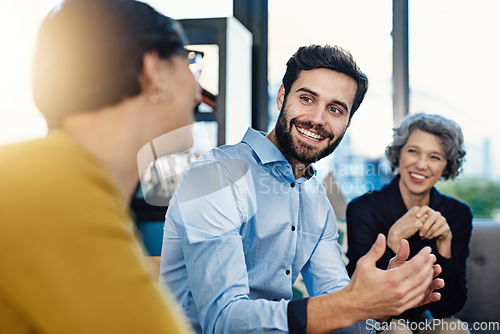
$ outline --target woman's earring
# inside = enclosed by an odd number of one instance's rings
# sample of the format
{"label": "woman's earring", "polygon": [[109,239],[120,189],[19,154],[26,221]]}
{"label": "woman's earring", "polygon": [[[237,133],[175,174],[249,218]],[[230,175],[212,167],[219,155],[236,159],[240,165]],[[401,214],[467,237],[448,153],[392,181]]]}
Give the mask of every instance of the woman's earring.
{"label": "woman's earring", "polygon": [[148,99],[152,104],[156,104],[160,102],[163,98],[166,92],[166,87],[165,83],[161,82],[159,82],[156,84],[151,86],[149,89]]}

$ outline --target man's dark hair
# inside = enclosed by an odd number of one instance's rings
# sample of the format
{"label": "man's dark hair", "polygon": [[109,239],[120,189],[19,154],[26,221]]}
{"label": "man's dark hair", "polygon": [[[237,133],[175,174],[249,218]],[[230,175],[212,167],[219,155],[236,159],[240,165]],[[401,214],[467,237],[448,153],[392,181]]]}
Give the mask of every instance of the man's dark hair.
{"label": "man's dark hair", "polygon": [[337,46],[329,46],[312,45],[300,47],[298,50],[287,62],[287,68],[283,79],[283,83],[285,91],[285,100],[293,84],[297,79],[301,71],[323,68],[342,73],[354,79],[357,84],[357,89],[352,108],[350,113],[349,120],[351,119],[354,113],[359,107],[363,100],[368,88],[368,80],[365,74],[359,68],[350,53]]}
{"label": "man's dark hair", "polygon": [[167,59],[174,54],[182,52],[186,41],[183,31],[177,22],[159,13],[145,3],[131,0],[66,0],[52,10],[44,20],[39,31],[32,72],[32,85],[35,103],[46,118],[49,126],[57,125],[62,115],[77,111],[89,111],[116,104],[128,97],[138,95],[141,90],[139,79],[142,68],[142,60],[145,53],[155,50],[161,58]]}

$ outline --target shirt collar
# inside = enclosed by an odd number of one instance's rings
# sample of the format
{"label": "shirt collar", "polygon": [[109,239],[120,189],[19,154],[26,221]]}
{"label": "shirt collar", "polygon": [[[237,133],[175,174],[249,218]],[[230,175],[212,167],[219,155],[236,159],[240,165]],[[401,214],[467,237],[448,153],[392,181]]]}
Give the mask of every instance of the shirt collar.
{"label": "shirt collar", "polygon": [[281,152],[266,136],[267,134],[264,132],[260,131],[250,128],[249,127],[242,140],[250,146],[260,160],[262,164],[281,161],[288,162],[284,156]]}
{"label": "shirt collar", "polygon": [[[248,144],[252,149],[260,160],[262,164],[277,162],[283,162],[288,163],[287,159],[286,159],[282,153],[275,144],[266,137],[266,133],[262,131],[258,131],[249,127],[242,140],[242,141]],[[317,174],[316,170],[311,164],[304,174],[304,176],[308,179]]]}

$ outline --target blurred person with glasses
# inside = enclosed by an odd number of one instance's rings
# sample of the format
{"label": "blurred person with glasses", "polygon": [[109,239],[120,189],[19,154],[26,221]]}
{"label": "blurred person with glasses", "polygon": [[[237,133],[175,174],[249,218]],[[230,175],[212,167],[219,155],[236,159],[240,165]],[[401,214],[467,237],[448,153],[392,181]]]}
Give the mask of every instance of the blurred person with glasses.
{"label": "blurred person with glasses", "polygon": [[203,62],[204,52],[192,50],[187,49],[188,54],[187,55],[189,67],[195,78],[197,80],[200,78],[203,66]]}
{"label": "blurred person with glasses", "polygon": [[[0,188],[3,193],[0,207],[0,333],[190,333],[191,329],[168,290],[160,286],[147,259],[145,250],[134,228],[129,202],[139,180],[137,155],[140,149],[159,136],[190,125],[193,121],[193,110],[201,99],[201,90],[189,67],[195,66],[195,74],[199,74],[199,64],[202,54],[185,49],[186,41],[183,31],[177,22],[157,12],[146,3],[130,0],[66,0],[54,8],[46,17],[39,30],[32,73],[34,101],[47,122],[50,131],[46,137],[0,148]],[[181,150],[191,145],[192,139],[187,136],[173,140]]]}

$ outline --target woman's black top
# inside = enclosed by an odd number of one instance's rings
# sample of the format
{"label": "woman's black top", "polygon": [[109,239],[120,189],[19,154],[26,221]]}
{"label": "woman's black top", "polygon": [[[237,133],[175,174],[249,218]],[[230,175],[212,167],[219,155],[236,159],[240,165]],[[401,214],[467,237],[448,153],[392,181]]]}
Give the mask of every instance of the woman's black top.
{"label": "woman's black top", "polygon": [[[435,318],[445,318],[451,316],[461,310],[467,300],[466,271],[466,261],[469,254],[469,245],[472,228],[472,214],[469,206],[455,199],[440,193],[433,187],[431,190],[429,207],[441,213],[446,219],[452,233],[452,256],[449,260],[443,257],[437,252],[436,239],[429,240],[423,239],[418,235],[418,231],[408,239],[410,247],[410,258],[417,254],[423,247],[430,246],[437,258],[436,263],[441,265],[442,271],[439,277],[443,278],[445,282],[445,288],[438,290],[442,296],[441,300],[404,312],[399,318],[413,320],[418,318],[424,310],[429,310]],[[347,226],[348,248],[347,256],[350,260],[347,268],[349,275],[353,274],[358,259],[367,253],[376,239],[378,233],[382,233],[387,237],[390,227],[408,211],[399,190],[399,174],[388,184],[376,191],[371,191],[354,199],[349,203],[346,214]],[[377,263],[377,268],[386,269],[390,259],[396,255],[388,246],[386,252]]]}

